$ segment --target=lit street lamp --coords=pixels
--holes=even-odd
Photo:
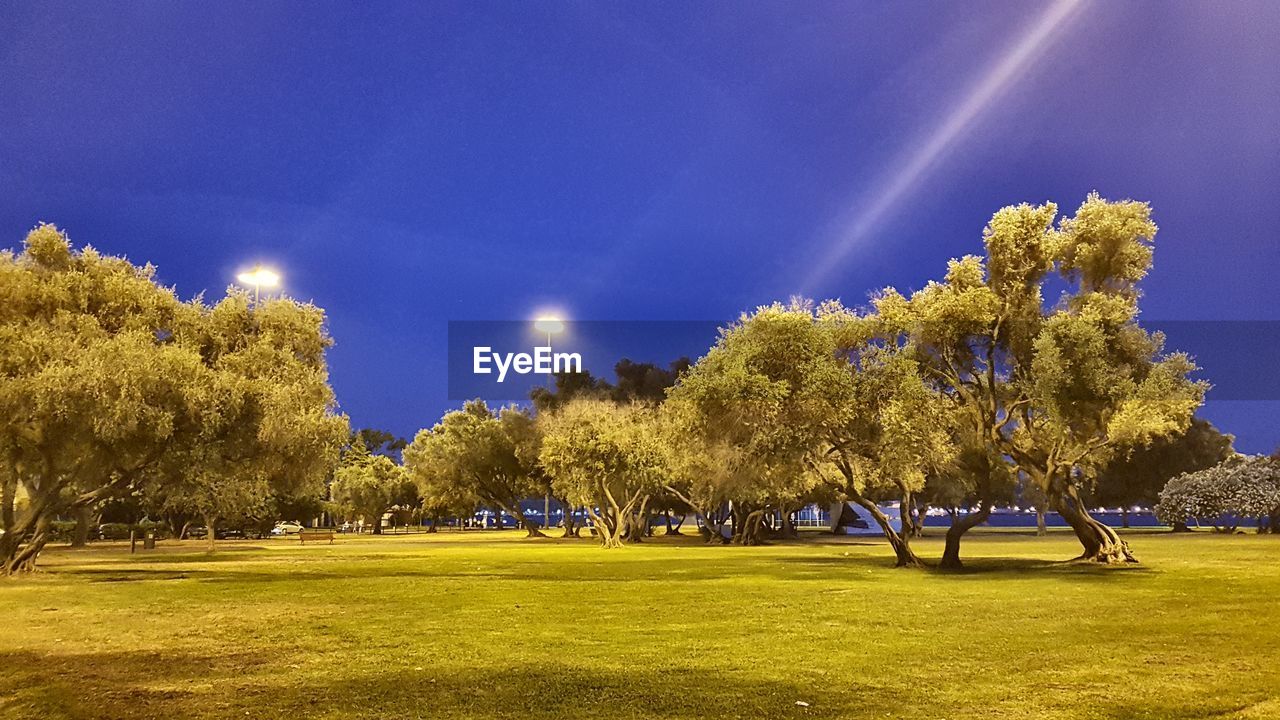
[[[564,323],[558,316],[547,314],[536,318],[533,325],[538,331],[546,333],[548,350],[550,351],[552,344],[552,336],[564,331]],[[548,527],[550,523],[550,494],[549,489],[544,498],[543,527]],[[552,372],[547,381],[549,390],[551,390],[554,374]]]
[[[280,275],[259,265],[251,271],[247,272],[243,272],[237,275],[237,280],[246,286],[252,285],[254,289],[254,307],[258,305],[260,290],[263,287],[270,288],[277,287],[280,282]]]

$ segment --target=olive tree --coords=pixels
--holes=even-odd
[[[46,224],[29,233],[21,254],[0,253],[0,414],[6,418],[0,430],[0,573],[31,569],[48,538],[53,517],[125,495],[243,498],[242,506],[258,505],[266,488],[296,489],[325,475],[346,427],[346,419],[336,414],[322,356],[329,343],[320,309],[279,299],[250,310],[245,296],[234,294],[210,309],[199,299],[184,303],[154,280],[154,268],[103,255],[90,248],[74,251],[64,233]]]
[[[161,458],[169,444],[195,424],[204,369],[198,352],[174,341],[175,326],[185,310],[172,291],[156,284],[152,267],[138,267],[121,258],[106,257],[89,248],[75,252],[64,234],[51,225],[40,225],[27,236],[22,253],[0,253],[0,417],[0,514],[4,532],[0,539],[0,575],[31,569],[49,537],[52,520],[61,512],[72,511],[133,490],[147,470]]]
[[[1188,377],[1196,368],[1187,355],[1163,352],[1163,337],[1138,325],[1139,283],[1150,270],[1156,227],[1145,202],[1109,202],[1092,193],[1072,217],[1063,218],[1055,228],[1056,204],[1008,206],[995,214],[984,230],[985,256],[952,260],[944,280],[932,283],[908,297],[889,288],[874,299],[879,337],[914,355],[928,380],[955,405],[957,418],[1000,456],[1009,458],[1071,526],[1084,549],[1080,558],[1099,562],[1136,561],[1125,542],[1112,529],[1090,516],[1081,494],[1086,481],[1118,451],[1186,430],[1206,388]],[[1066,292],[1054,303],[1044,296],[1055,283],[1065,284]]]
[[[405,466],[426,502],[448,507],[472,498],[480,504],[497,508],[516,518],[530,537],[542,536],[536,522],[524,515],[519,500],[539,493],[542,486],[536,461],[522,450],[533,428],[533,420],[527,412],[515,407],[506,407],[495,413],[481,399],[466,402],[462,409],[449,412],[433,428],[421,430],[404,451]]]
[[[381,521],[386,512],[395,505],[410,504],[416,502],[416,489],[405,470],[392,459],[384,455],[372,455],[361,436],[357,435],[334,475],[330,488],[332,500],[336,505],[355,517],[359,517],[372,526],[372,534],[381,534]]]
[[[585,507],[604,549],[621,547],[624,541],[639,541],[646,531],[648,500],[662,485],[669,472],[668,452],[657,424],[655,410],[643,404],[621,405],[597,399],[579,399],[570,401],[545,420],[540,460],[551,481],[557,495]]]

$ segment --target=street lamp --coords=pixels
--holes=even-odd
[[[541,332],[546,333],[547,337],[547,346],[551,347],[552,336],[561,332],[564,330],[564,322],[558,317],[554,315],[542,315],[534,320],[534,327]]]
[[[564,321],[554,314],[544,314],[537,317],[534,322],[535,329],[546,334],[548,351],[550,351],[552,344],[552,336],[564,331]],[[548,491],[544,498],[544,510],[543,514],[544,528],[550,525],[550,492]],[[554,373],[552,373],[547,380],[549,391],[552,387]]]
[[[277,287],[280,282],[280,275],[257,264],[252,271],[239,273],[236,280],[247,286],[252,285],[254,289],[254,307],[258,305],[260,291],[262,287],[270,288]]]

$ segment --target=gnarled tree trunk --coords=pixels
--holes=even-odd
[[[858,493],[849,493],[851,500],[869,512],[876,521],[895,553],[896,559],[896,567],[918,568],[923,567],[923,563],[910,547],[908,539],[893,529],[888,516],[883,513],[875,503],[867,499]]]
[[[1091,516],[1081,501],[1074,485],[1064,484],[1056,488],[1057,492],[1051,493],[1050,497],[1055,509],[1073,529],[1083,548],[1083,553],[1076,559],[1102,563],[1138,563],[1127,543],[1112,529]]]
[[[779,512],[781,527],[780,533],[782,538],[793,539],[798,538],[799,534],[794,522],[794,511],[790,510],[785,507],[780,507]]]
[[[967,514],[962,517],[953,516],[951,525],[946,533],[944,553],[938,567],[953,570],[962,568],[963,564],[960,555],[961,541],[965,533],[989,519],[993,503],[985,499],[981,499],[978,511]]]
[[[762,536],[763,522],[765,513],[765,509],[760,509],[745,513],[742,519],[742,526],[737,538],[738,542],[745,546],[753,546],[763,544]]]

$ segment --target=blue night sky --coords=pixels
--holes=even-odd
[[[0,246],[16,246],[36,221],[56,222],[78,243],[154,264],[181,295],[219,295],[238,271],[261,260],[282,270],[287,293],[327,307],[337,344],[329,356],[335,389],[353,423],[411,434],[446,410],[445,332],[449,320],[520,320],[551,306],[576,319],[718,320],[795,292],[861,304],[870,290],[890,285],[909,291],[942,274],[948,257],[980,251],[981,226],[1003,204],[1054,200],[1071,212],[1089,191],[1150,201],[1161,229],[1144,311],[1151,320],[1279,320],[1280,212],[1280,3],[1064,3],[930,3],[369,3],[5,3],[0,18]],[[1249,451],[1270,451],[1280,440],[1280,402],[1216,401],[1203,411]],[[1257,358],[1258,368],[1275,364],[1275,346]]]

